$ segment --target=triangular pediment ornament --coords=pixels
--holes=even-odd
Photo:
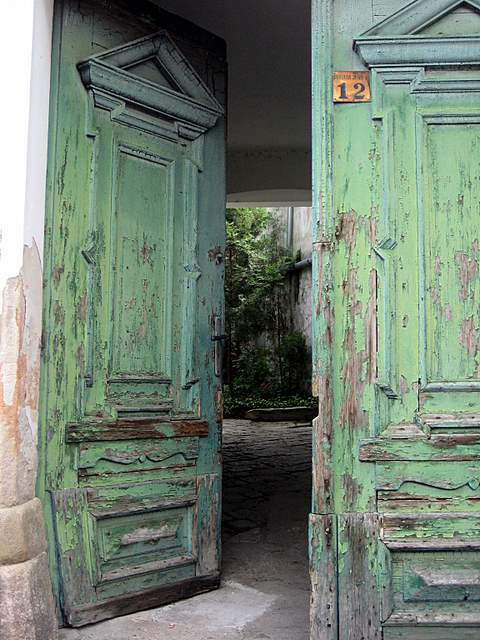
[[[458,13],[458,9],[467,9],[475,13],[480,15],[480,2],[475,0],[414,0],[361,35],[360,38],[371,36],[400,36],[417,35],[439,20],[444,20],[448,16],[453,16]]]
[[[480,65],[480,0],[415,0],[378,23],[355,39],[354,49],[369,67],[388,65]]]
[[[480,34],[480,9],[467,2],[463,2],[455,8],[428,24],[421,27],[416,33],[416,35],[427,36],[440,36],[475,35]]]
[[[191,132],[186,136],[193,138],[214,126],[219,117],[224,113],[223,108],[171,38],[166,31],[160,31],[152,35],[147,36],[92,56],[77,65],[85,87],[92,92],[97,105],[111,110],[120,103],[132,108],[144,110],[151,115],[177,122],[181,130]]]

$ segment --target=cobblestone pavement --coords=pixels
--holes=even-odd
[[[308,640],[309,579],[308,575],[307,528],[311,489],[311,427],[286,423],[255,423],[226,420],[224,426],[224,478],[223,575],[225,580],[233,580],[275,598],[263,616],[248,624],[241,634],[232,638],[244,640],[260,639],[289,640]]]
[[[311,477],[311,427],[292,423],[255,423],[245,420],[225,420],[223,432],[223,459],[224,463],[223,482],[223,517],[224,537],[256,527],[266,527],[271,516],[269,505],[277,496],[286,493],[298,498],[299,505],[308,505]]]
[[[171,605],[93,625],[80,630],[63,630],[60,640],[307,640],[309,590],[307,552],[307,518],[310,500],[311,472],[311,426],[288,423],[254,423],[244,420],[225,420],[223,445],[224,467],[223,582],[219,590]]]

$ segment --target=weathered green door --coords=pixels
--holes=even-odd
[[[171,601],[217,586],[219,579],[219,542],[221,390],[214,334],[220,330],[223,312],[224,174],[224,128],[222,102],[224,75],[223,44],[215,38],[144,3],[64,0],[56,2],[50,149],[43,391],[42,486],[50,527],[50,558],[60,607],[68,624],[78,625]]]
[[[471,640],[480,638],[480,197],[480,3],[445,0],[356,0],[313,0],[313,15],[315,264],[315,383],[321,407],[315,424],[313,513],[311,517],[312,640]],[[346,86],[334,86],[334,71],[368,71],[372,101],[360,76],[350,96]],[[334,89],[343,102],[333,103]]]

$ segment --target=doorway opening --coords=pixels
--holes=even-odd
[[[306,542],[311,483],[311,421],[316,414],[315,400],[311,395],[311,304],[311,211],[308,206],[227,209],[227,237],[225,259],[226,344],[224,385],[223,460],[223,578],[226,583],[233,581],[268,595],[273,599],[267,613],[249,626],[251,633],[270,631],[273,637],[305,638],[308,627],[309,586]]]

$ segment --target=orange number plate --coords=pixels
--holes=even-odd
[[[338,71],[334,73],[333,82],[333,100],[337,103],[370,102],[371,98],[369,75],[369,71]]]

